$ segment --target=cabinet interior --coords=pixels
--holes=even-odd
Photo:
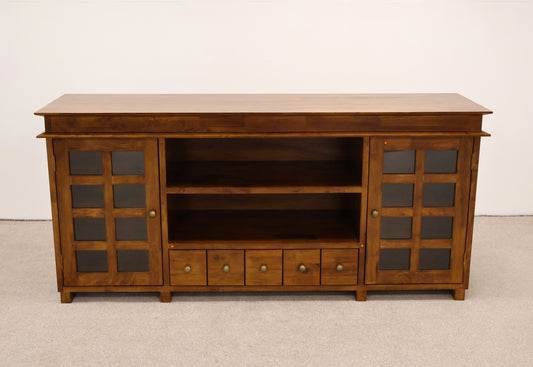
[[[266,241],[281,242],[285,241],[332,242],[354,246],[358,243],[361,202],[361,184],[362,138],[211,138],[207,139],[166,139],[166,148],[168,231],[169,242],[178,244],[189,241]]]

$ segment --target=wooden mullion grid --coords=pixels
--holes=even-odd
[[[413,241],[410,239],[408,240],[381,240],[380,243],[380,248],[404,248],[411,249]]]
[[[454,207],[425,207],[421,209],[422,213],[422,216],[454,216],[456,212],[456,208]]]
[[[104,178],[101,176],[87,176],[83,175],[85,176],[68,176],[69,178],[69,184],[72,185],[103,185],[104,183]]]
[[[420,248],[452,248],[453,243],[453,239],[421,239],[420,244]]]
[[[453,183],[457,182],[458,176],[457,174],[446,173],[444,174],[425,174],[424,177],[424,182],[427,183]]]
[[[149,244],[147,242],[143,241],[117,241],[116,240],[115,245],[116,250],[149,250],[150,248]]]
[[[108,272],[111,276],[117,273],[117,257],[115,243],[115,230],[113,200],[112,168],[111,157],[111,151],[102,151],[102,157],[103,161],[102,164],[103,168],[104,186],[105,218],[106,226],[106,236],[108,247],[107,246],[108,258]]]
[[[411,250],[410,263],[410,271],[418,271],[419,263],[419,256],[420,240],[423,199],[423,188],[425,164],[425,151],[422,149],[416,149],[415,164],[415,180],[413,200],[412,234],[411,237],[413,246]]]
[[[129,217],[146,217],[147,213],[147,209],[145,208],[111,208],[111,215],[114,217],[128,218]]]
[[[145,176],[135,175],[124,175],[122,176],[112,176],[111,179],[112,184],[143,184],[143,186],[146,182]]]
[[[389,217],[393,217],[404,216],[410,217],[414,215],[414,208],[412,207],[387,207],[385,208],[381,208],[381,216]]]
[[[81,250],[96,250],[107,251],[108,249],[108,245],[106,241],[73,241],[73,246],[76,251]]]
[[[105,216],[105,208],[78,208],[76,209],[72,209],[72,217],[75,218],[83,217],[86,218],[101,218]]]
[[[414,183],[415,181],[415,175],[411,174],[383,174],[382,177],[382,182],[385,183]]]

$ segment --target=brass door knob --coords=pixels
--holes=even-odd
[[[307,269],[305,265],[303,264],[301,264],[298,268],[299,271],[303,273],[306,272]]]
[[[263,265],[260,266],[260,268],[261,272],[265,272],[269,269],[268,268],[267,266],[263,264]]]
[[[184,271],[185,273],[189,273],[191,271],[191,267],[188,265],[184,267]]]
[[[222,269],[223,271],[223,272],[227,273],[231,270],[230,269],[229,265],[224,265]]]
[[[376,218],[380,215],[379,214],[378,210],[372,210],[371,214],[372,216],[372,217]]]
[[[344,268],[342,264],[338,264],[336,267],[337,272],[341,272],[345,269]]]
[[[151,218],[155,218],[156,216],[156,212],[155,210],[151,210],[148,212],[148,216]]]

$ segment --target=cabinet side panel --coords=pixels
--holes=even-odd
[[[480,143],[481,137],[475,137],[473,144],[473,149],[471,165],[471,172],[470,191],[468,209],[468,216],[466,240],[466,244],[463,263],[464,270],[463,281],[466,289],[468,289],[469,283],[470,269],[474,222],[476,193],[477,185],[478,167],[479,163]]]
[[[464,276],[464,268],[463,261],[466,249],[464,244],[466,240],[468,227],[469,195],[469,186],[471,178],[471,155],[473,143],[473,138],[469,137],[462,137],[460,143],[457,159],[457,170],[458,180],[456,184],[455,211],[454,219],[455,223],[453,233],[454,242],[457,240],[455,253],[452,252],[451,263],[452,261],[452,283],[459,283],[463,282]],[[460,251],[462,245],[463,251]]]
[[[47,137],[46,143],[48,163],[49,179],[51,203],[52,221],[55,253],[56,271],[58,291],[63,291],[63,263],[61,253],[61,248],[60,233],[57,198],[55,158],[53,144],[53,139]]]

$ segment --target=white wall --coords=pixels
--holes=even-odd
[[[484,119],[484,128],[494,136],[483,140],[478,191],[477,214],[533,214],[532,114],[529,110],[533,103],[533,4],[529,1],[420,0],[328,1],[294,0],[212,0],[126,1],[113,0],[27,1],[3,1],[0,6],[0,107],[1,115],[0,148],[0,218],[50,218],[48,183],[44,141],[33,138],[44,129],[43,119],[31,114],[63,93],[358,93],[401,92],[458,92],[496,112]]]

